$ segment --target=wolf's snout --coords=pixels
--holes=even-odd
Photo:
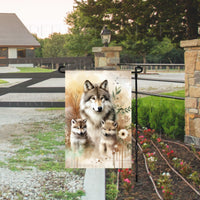
[[[107,133],[104,134],[107,138],[108,134]]]
[[[98,107],[98,112],[101,112],[102,111],[102,107]]]
[[[84,135],[84,132],[80,132],[80,135]]]

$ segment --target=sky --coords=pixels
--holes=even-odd
[[[73,9],[74,4],[74,0],[0,0],[0,13],[15,13],[22,22],[31,33],[36,33],[39,38],[45,38],[47,37],[54,32],[63,33],[61,34],[67,33],[68,28],[65,22],[64,23],[64,19],[69,11],[70,13]]]

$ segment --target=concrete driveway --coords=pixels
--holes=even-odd
[[[9,124],[19,123],[23,122],[38,121],[44,120],[51,116],[47,116],[47,111],[42,111],[42,109],[32,108],[10,108],[4,107],[6,108],[0,108],[0,115],[2,116],[0,119],[0,125]],[[18,102],[23,101],[30,102],[28,101],[34,102],[43,101],[47,101],[51,102],[56,101],[64,101],[65,97],[65,93],[10,93],[0,96],[0,101],[12,101],[10,102],[16,101]],[[31,86],[29,87],[64,87],[65,83],[65,78],[52,78],[50,79],[49,79]],[[1,84],[0,87],[7,87],[7,88],[16,84],[21,83],[27,80],[28,79],[14,79],[8,78],[10,79],[2,79],[10,82],[5,84]],[[18,69],[10,67],[0,67],[0,73],[18,72]],[[52,111],[50,115],[53,115]],[[64,114],[64,109],[63,112]]]
[[[13,67],[0,67],[0,73],[5,73],[18,72],[19,70],[17,68]]]

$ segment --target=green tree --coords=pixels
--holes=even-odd
[[[167,37],[171,39],[172,41],[177,42],[184,39],[190,39],[197,38],[198,34],[197,32],[197,28],[200,16],[200,0],[125,0],[91,0],[85,1],[81,0],[75,0],[77,7],[85,18],[87,18],[88,26],[93,27],[100,29],[106,23],[112,31],[116,33],[114,37],[118,42],[127,35],[132,36],[132,39],[137,40],[145,39],[147,37],[156,37],[161,40],[162,38]]]
[[[172,43],[170,39],[165,37],[162,41],[157,40],[154,36],[154,38],[149,38],[145,40],[140,40],[136,41],[130,40],[126,40],[122,41],[120,45],[121,45],[126,49],[122,52],[121,57],[122,62],[134,62],[153,63],[157,63],[161,62],[166,63],[182,63],[184,59],[184,51],[181,49],[176,47],[176,45]],[[134,57],[135,59],[133,60],[130,58]]]
[[[54,33],[53,34],[48,37],[50,38],[45,38],[43,41],[42,53],[43,57],[63,57],[67,56],[67,47],[66,49],[65,44],[67,39],[67,35],[66,34]]]
[[[73,34],[69,34],[67,37],[67,40],[65,44],[65,47],[68,51],[68,56],[86,56],[91,55],[92,51],[92,47],[99,46],[101,45],[101,41],[99,38],[93,37],[93,31],[95,31],[95,29],[87,29],[87,32],[81,32]]]
[[[43,43],[44,40],[39,38],[38,38],[36,34],[33,34],[33,35],[38,42],[40,43],[40,47],[35,48],[34,53],[35,51],[35,57],[42,57],[42,49],[44,41]]]
[[[91,54],[92,52],[92,47],[101,45],[100,32],[100,30],[98,33],[96,27],[89,27],[88,25],[89,21],[88,17],[83,15],[83,14],[78,7],[76,10],[68,14],[65,20],[68,25],[70,25],[68,37],[67,35],[67,41],[64,48],[68,49],[68,55],[71,56],[86,56]]]
[[[172,62],[174,60],[179,60],[183,59],[181,50],[175,48],[180,46],[179,45],[180,40],[197,38],[198,36],[197,30],[200,14],[200,0],[86,0],[75,0],[76,3],[76,7],[73,12],[67,15],[66,22],[70,27],[70,34],[74,35],[68,40],[69,44],[65,45],[70,49],[71,54],[78,55],[88,54],[89,50],[93,46],[99,44],[99,34],[103,26],[106,24],[112,33],[112,45],[122,45],[124,50],[123,54],[127,53],[133,56],[133,55],[145,63],[149,58],[153,60],[156,53],[160,53],[160,59],[166,60],[163,56],[168,56],[168,62]],[[172,41],[176,46],[172,45],[167,40]],[[86,46],[83,41],[85,38],[87,41]],[[159,42],[163,41],[160,45],[163,45],[159,47]],[[82,48],[82,53],[78,48]],[[156,47],[153,51],[152,47]],[[158,50],[162,48],[162,52]],[[174,57],[178,56],[178,59]]]
[[[159,1],[153,0],[148,0],[144,2],[150,9],[151,7],[152,14],[151,12],[150,18],[149,25],[153,33],[157,38],[161,39],[166,36],[178,44],[180,40],[187,39],[194,39],[198,37],[198,33],[197,29],[200,15],[200,4],[199,0],[157,0]]]

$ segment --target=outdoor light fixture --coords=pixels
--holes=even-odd
[[[109,42],[110,44],[111,36],[111,32],[108,28],[107,30],[107,26],[105,26],[102,30],[100,35],[101,35],[102,42],[106,48],[107,47],[108,47]]]

